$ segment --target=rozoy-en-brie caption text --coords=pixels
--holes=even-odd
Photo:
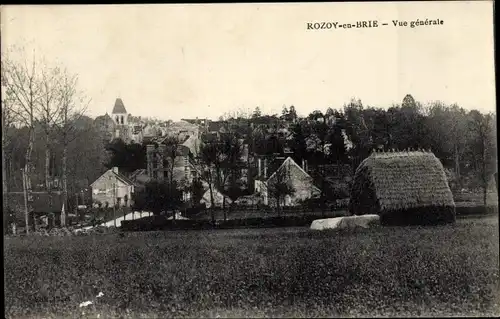
[[[368,28],[391,27],[408,27],[412,28],[424,26],[439,26],[444,24],[444,21],[440,19],[418,19],[409,21],[403,20],[391,20],[390,22],[375,20],[364,20],[358,21],[351,23],[344,23],[336,21],[306,22],[306,30],[330,30],[335,29]]]

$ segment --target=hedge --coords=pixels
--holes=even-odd
[[[287,216],[258,217],[250,218],[232,219],[224,221],[217,221],[215,225],[209,220],[195,220],[191,219],[185,220],[170,220],[165,216],[155,215],[134,220],[126,220],[121,222],[121,229],[127,231],[142,231],[165,230],[186,230],[190,229],[194,230],[209,229],[247,228],[287,227],[294,227],[309,226],[314,220],[322,218],[316,214],[305,214],[307,215]],[[489,215],[498,213],[498,207],[490,207],[478,206],[476,207],[456,207],[456,215],[459,216]],[[341,212],[333,215],[329,214],[328,218],[342,216]]]
[[[241,228],[246,228],[285,227],[290,227],[309,226],[315,220],[319,218],[318,215],[301,215],[299,216],[289,216],[283,217],[279,216],[269,217],[261,217],[238,219],[234,219],[223,221],[218,221],[214,224],[209,220],[170,220],[163,216],[155,216],[147,217],[135,220],[126,221],[122,221],[121,230],[132,231],[170,230],[193,229],[218,229]]]

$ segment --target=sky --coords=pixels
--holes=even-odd
[[[340,108],[352,98],[359,98],[366,105],[385,108],[401,101],[407,93],[422,103],[439,100],[449,104],[456,103],[467,109],[477,109],[484,112],[496,111],[494,64],[493,1],[453,2],[290,3],[261,4],[135,5],[75,5],[1,6],[2,51],[13,46],[23,46],[26,53],[35,51],[36,56],[64,66],[79,77],[79,87],[92,100],[87,110],[91,117],[111,113],[116,98],[121,97],[128,112],[134,115],[176,120],[183,118],[217,118],[224,113],[240,110],[253,111],[257,105],[264,113],[280,113],[283,106],[294,105],[301,116],[318,109],[324,112],[329,107]],[[307,30],[307,23],[324,22],[353,23],[363,20],[378,20],[379,28],[350,28]],[[443,25],[394,27],[393,20],[409,21],[442,19]]]

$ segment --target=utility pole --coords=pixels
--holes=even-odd
[[[7,139],[6,136],[7,126],[6,128],[7,105],[2,105],[2,111],[1,109],[2,115],[1,121],[2,137],[2,168],[3,190],[3,201],[4,223],[11,220],[6,218],[8,209],[9,200],[8,202],[8,190],[7,169],[5,153],[6,143]],[[7,103],[7,101],[2,101],[2,104]]]
[[[113,192],[112,197],[113,195],[113,215],[114,225],[116,228],[116,185],[114,180],[113,182],[111,176],[109,176],[109,180],[112,181]]]
[[[27,236],[29,233],[29,218],[28,201],[27,194],[26,179],[25,172],[23,168],[21,168],[23,184],[24,203],[25,205],[25,213],[26,231]]]
[[[116,222],[116,185],[114,181],[113,183],[113,211],[114,225],[115,229],[117,227]]]

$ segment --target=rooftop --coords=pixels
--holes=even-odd
[[[124,104],[121,98],[117,98],[114,105],[112,112],[112,114],[126,114],[127,112],[125,108]]]

